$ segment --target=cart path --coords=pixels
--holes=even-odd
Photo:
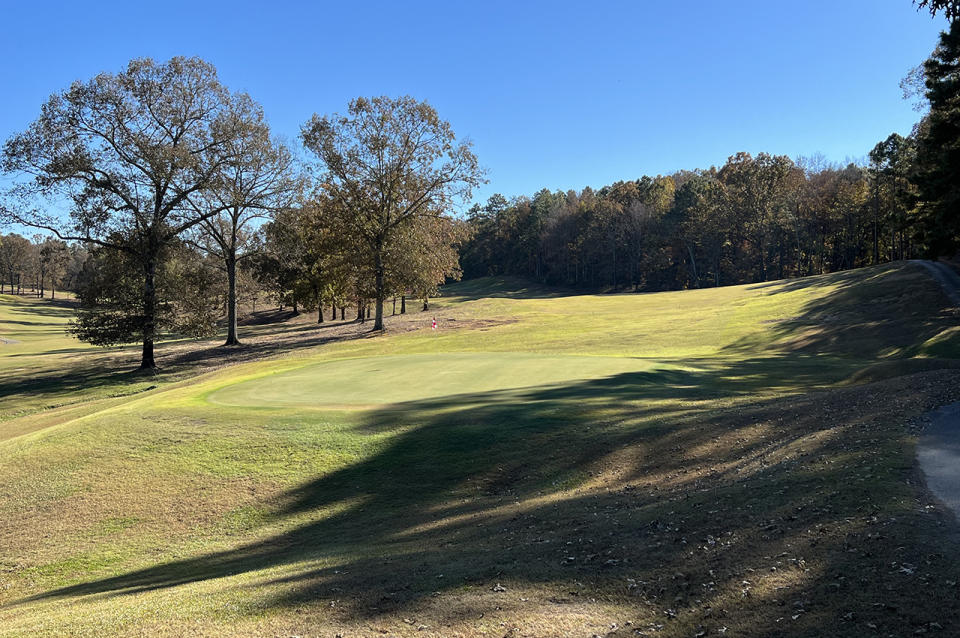
[[[931,492],[954,512],[955,516],[960,520],[960,401],[942,407],[930,414],[930,423],[925,429],[918,442],[917,451],[918,463],[926,478],[927,485]],[[960,306],[960,276],[952,268],[942,263],[922,260],[911,260],[911,262],[925,268],[941,286],[947,296],[954,305]]]
[[[931,275],[940,285],[946,295],[955,306],[960,306],[960,275],[953,269],[949,266],[943,263],[925,260],[910,260],[910,263],[916,264],[927,270]]]
[[[931,421],[920,437],[917,448],[917,456],[919,464],[925,476],[927,485],[932,493],[952,510],[960,520],[960,402],[944,406],[929,414]]]

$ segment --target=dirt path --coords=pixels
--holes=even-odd
[[[960,403],[954,403],[942,407],[929,415],[931,420],[918,441],[917,454],[918,462],[926,478],[928,488],[960,518]],[[960,275],[944,263],[921,260],[910,261],[926,269],[940,285],[944,292],[954,305],[960,306]]]

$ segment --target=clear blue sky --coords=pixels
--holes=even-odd
[[[479,201],[497,191],[509,196],[534,193],[538,189],[597,187],[622,179],[722,164],[729,155],[741,150],[798,156],[820,153],[835,161],[862,157],[893,130],[907,135],[918,116],[901,97],[898,80],[930,54],[946,21],[915,10],[909,0],[805,0],[801,2],[548,2],[327,2],[130,2],[44,3],[0,0],[4,26],[0,47],[0,139],[28,126],[49,94],[103,71],[120,71],[131,57],[199,56],[215,64],[225,85],[248,92],[263,105],[275,132],[295,143],[300,126],[311,114],[343,111],[351,98],[361,95],[409,95],[429,101],[460,137],[470,137],[491,181],[476,195]]]

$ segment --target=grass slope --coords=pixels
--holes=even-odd
[[[70,404],[77,413],[43,422],[49,411],[7,420],[0,455],[0,635],[138,635],[731,636],[848,636],[959,632],[957,524],[930,500],[915,469],[912,446],[919,414],[960,396],[960,374],[952,370],[958,316],[927,276],[914,266],[891,266],[787,282],[649,295],[565,296],[500,280],[454,285],[430,313],[413,315],[386,337],[345,336],[289,356],[240,364],[131,396]],[[54,370],[64,344],[42,344],[23,333],[24,364]],[[13,375],[6,349],[0,370]],[[122,388],[117,378],[107,376],[104,387]]]

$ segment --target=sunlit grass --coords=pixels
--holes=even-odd
[[[71,407],[7,420],[0,455],[0,635],[149,635],[506,635],[606,635],[615,623],[623,635],[689,636],[728,627],[730,635],[767,636],[787,626],[787,635],[862,635],[868,621],[896,633],[937,622],[948,629],[958,623],[954,597],[942,584],[958,566],[936,534],[938,521],[919,499],[906,420],[958,390],[954,373],[836,389],[858,371],[923,355],[957,320],[922,271],[897,266],[775,284],[641,295],[570,296],[504,279],[450,286],[413,331],[331,343],[279,359],[242,364],[189,379],[157,380],[156,390],[108,400],[94,393]],[[25,364],[51,369],[67,364],[59,350],[76,347],[35,325],[21,333]],[[937,564],[924,564],[927,585],[889,574],[932,553],[944,555]],[[911,611],[909,622],[874,604],[880,595]],[[13,351],[2,350],[0,372],[10,372]],[[103,386],[116,395],[125,382],[110,378]],[[857,620],[848,626],[835,620],[849,611]],[[64,316],[36,314],[56,326]],[[3,305],[0,318],[19,315]]]

